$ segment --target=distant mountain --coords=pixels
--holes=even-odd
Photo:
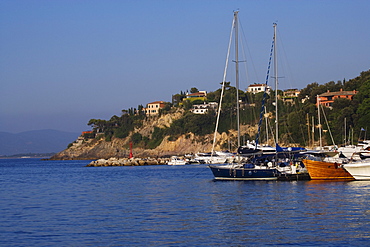
[[[37,153],[50,153],[59,152],[67,148],[68,144],[76,140],[80,133],[65,132],[56,130],[49,130],[39,130],[23,132],[15,134],[4,132],[0,132],[0,155],[12,155],[16,154]]]

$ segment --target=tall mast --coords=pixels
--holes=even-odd
[[[240,147],[240,127],[239,105],[239,71],[238,44],[238,12],[240,11],[236,11],[234,12],[235,32],[235,57],[236,75],[236,91],[237,117],[237,121],[238,139],[238,147]]]
[[[268,117],[266,107],[264,107],[265,117],[266,131],[266,143],[268,146],[269,140],[269,136],[268,131],[269,133],[268,128]]]
[[[346,117],[344,120],[344,133],[345,131],[344,140],[344,145],[347,145],[347,141],[346,137],[347,139],[346,134]]]
[[[212,148],[211,156],[212,156],[215,148],[217,134],[220,116],[221,112],[223,95],[224,95],[225,86],[227,71],[229,63],[230,51],[231,51],[232,37],[233,32],[235,23],[235,18],[233,18],[230,34],[229,40],[227,53],[225,65],[224,70],[222,83],[221,92],[218,110],[217,115],[216,123],[213,141]]]
[[[309,119],[309,115],[307,112],[306,116],[307,126],[308,130],[307,128],[308,132],[308,145],[311,146],[311,139],[310,126]]]
[[[317,94],[317,99],[318,115],[318,120],[319,132],[319,136],[320,150],[322,150],[322,134],[321,119],[320,114],[321,116],[320,111],[320,99],[318,95]]]
[[[312,127],[310,128],[312,128],[311,132],[312,136],[311,138],[312,142],[312,148],[314,146],[315,138],[315,127],[314,120],[314,116],[312,116]]]
[[[276,135],[276,140],[275,138],[276,143],[279,143],[278,118],[278,73],[277,54],[276,34],[276,29],[277,25],[276,23],[273,23],[274,33],[274,65],[275,83],[275,113]]]

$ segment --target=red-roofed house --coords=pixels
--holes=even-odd
[[[154,101],[156,102],[148,103],[146,108],[144,110],[147,116],[148,115],[155,115],[159,114],[159,110],[165,107],[165,105],[164,101]]]
[[[86,134],[91,134],[94,132],[90,130],[91,131],[83,131],[81,135],[82,136],[84,136]]]
[[[353,100],[354,95],[359,91],[354,90],[352,91],[342,91],[342,89],[341,88],[339,92],[330,92],[329,90],[325,93],[318,95],[317,104],[317,105],[320,104],[327,107],[331,107],[335,99],[342,98]]]
[[[187,100],[193,102],[191,101],[200,100],[205,101],[207,97],[207,92],[205,91],[200,91],[198,92],[189,94],[189,93],[186,94],[186,98],[183,99],[183,101]]]
[[[200,91],[195,93],[189,94],[188,95],[187,93],[186,98],[203,98],[207,96],[207,95],[206,91]]]

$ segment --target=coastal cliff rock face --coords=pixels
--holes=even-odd
[[[81,138],[68,148],[51,157],[51,159],[59,160],[82,159],[108,159],[112,157],[121,158],[129,156],[129,148],[128,148],[132,133],[131,135],[124,139],[114,138],[109,142],[104,140],[104,138],[98,139],[92,139],[84,140]],[[133,154],[136,157],[159,157],[175,155],[181,155],[200,152],[209,152],[212,150],[212,146],[214,135],[196,136],[192,133],[188,133],[179,137],[177,140],[173,141],[168,140],[168,136],[164,138],[161,144],[154,149],[133,148]],[[143,136],[150,136],[153,131],[154,127],[169,127],[173,121],[181,117],[183,113],[179,111],[173,114],[169,114],[155,118],[151,118],[145,121],[142,128],[135,129],[134,132],[138,132]],[[224,133],[217,133],[216,140],[215,150],[225,150],[225,143],[232,143],[233,148],[229,151],[235,151],[236,145],[237,131],[231,129],[228,134]],[[241,133],[242,135],[246,133],[252,136],[257,132],[257,126],[241,126]]]
[[[94,159],[114,157],[116,156],[118,148],[116,147],[122,146],[123,139],[114,139],[110,142],[108,142],[103,139],[98,140],[96,139],[90,139],[85,141],[79,145],[74,145],[66,149],[51,157],[51,159],[61,160],[78,159]]]
[[[170,127],[174,120],[181,118],[184,112],[184,110],[180,109],[174,113],[170,114],[167,114],[160,117],[155,117],[149,118],[145,121],[144,122],[142,127],[134,130],[134,132],[138,132],[143,136],[151,137],[150,136],[153,131],[154,127],[164,128],[165,127]]]

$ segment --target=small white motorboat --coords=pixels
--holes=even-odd
[[[177,156],[172,156],[170,160],[167,164],[168,165],[185,165],[187,164],[186,160],[182,159]]]

